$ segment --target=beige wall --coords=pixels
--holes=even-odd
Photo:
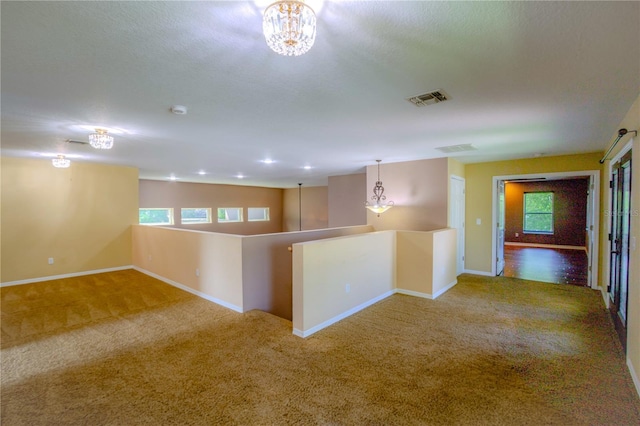
[[[443,229],[430,232],[398,231],[396,235],[397,271],[396,285],[400,292],[421,297],[434,298],[441,294],[457,282],[456,273],[456,229]]]
[[[259,309],[289,320],[292,320],[292,253],[288,249],[292,244],[304,241],[318,240],[362,233],[372,232],[373,228],[369,226],[355,226],[350,227],[250,236],[244,237],[242,249],[243,257],[243,302],[244,310]]]
[[[467,164],[465,168],[466,190],[466,213],[465,218],[466,226],[465,242],[466,248],[465,269],[490,273],[492,265],[492,204],[493,176],[576,171],[601,170],[600,160],[602,153],[591,153],[589,154],[573,155],[504,161],[472,164]],[[478,218],[481,222],[480,226],[476,224]]]
[[[374,226],[376,230],[403,230],[428,231],[447,227],[448,219],[448,197],[449,175],[447,158],[385,164],[381,162],[380,169],[380,178],[383,184],[388,201],[393,200],[396,206],[379,216],[367,210],[367,224]],[[377,179],[377,165],[367,166],[367,199],[373,194],[372,190]]]
[[[242,236],[234,235],[139,225],[133,225],[133,265],[145,272],[149,272],[157,278],[168,280],[174,285],[237,311],[243,312],[242,261]]]
[[[631,238],[636,240],[636,250],[631,249],[630,254],[629,288],[628,293],[627,361],[634,374],[634,379],[638,392],[640,393],[640,266],[640,137],[632,135],[622,138],[607,158],[612,158],[623,149],[630,139],[633,138],[632,155],[632,168],[631,233]],[[607,184],[610,178],[609,170],[610,162],[606,160],[604,170],[602,197],[602,206],[601,247],[607,244],[607,236],[610,218],[606,213],[611,207],[610,191]],[[611,137],[609,142],[603,149],[607,149],[617,136],[619,128],[623,128],[640,131],[640,95]],[[608,281],[608,262],[605,256],[603,260],[606,267],[601,269],[603,275],[602,279],[604,290]],[[601,248],[601,256],[606,252]]]
[[[126,266],[132,264],[131,243],[131,225],[138,222],[138,171],[134,168],[75,162],[67,169],[55,169],[49,160],[1,157],[1,266],[0,279],[3,283]],[[54,263],[49,266],[47,258],[54,258]]]
[[[280,232],[282,228],[282,189],[246,186],[161,181],[149,180],[140,180],[140,208],[174,208],[174,223],[173,227],[201,231],[219,232],[232,234],[247,235]],[[212,224],[197,224],[181,225],[180,220],[180,208],[212,208]],[[217,223],[217,211],[218,207],[236,207],[243,208],[244,221],[237,223]],[[269,207],[270,221],[247,222],[247,211],[248,207]]]
[[[364,203],[367,198],[366,177],[366,173],[360,173],[351,175],[333,176],[328,177],[328,225],[330,228],[348,226],[363,225],[367,223],[367,212]]]
[[[283,201],[283,218],[282,231],[287,232],[300,230],[299,214],[300,206],[302,213],[302,230],[324,229],[328,227],[328,189],[326,186],[316,187],[305,187],[303,186],[301,190],[301,203],[299,206],[299,188],[290,188],[284,190]]]
[[[393,293],[395,286],[395,232],[386,231],[298,244],[293,245],[293,328],[296,335],[305,337],[367,306],[372,303]]]

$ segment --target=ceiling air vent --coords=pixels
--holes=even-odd
[[[72,144],[87,145],[90,143],[82,141],[68,139],[64,142]]]
[[[415,105],[419,107],[446,101],[451,99],[449,95],[443,90],[438,90],[430,92],[424,94],[413,96],[406,99]]]
[[[454,145],[442,147],[440,147],[434,148],[444,153],[454,153],[463,152],[474,151],[478,149],[474,147],[470,144],[461,144],[459,145]]]

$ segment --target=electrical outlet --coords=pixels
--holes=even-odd
[[[515,235],[515,237],[519,237],[519,233],[516,232]]]
[[[479,218],[476,219],[476,224],[479,225],[481,225],[481,219]]]
[[[346,284],[345,288],[345,292],[348,293],[350,292],[350,284]]]
[[[50,257],[49,259],[48,257],[48,264],[50,265],[54,264],[54,258]]]

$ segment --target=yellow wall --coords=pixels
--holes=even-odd
[[[305,187],[303,186],[301,190],[301,203],[299,206],[299,188],[290,188],[284,190],[283,199],[283,223],[282,232],[296,231],[300,230],[299,214],[300,206],[302,213],[302,230],[322,229],[328,227],[328,189],[326,186],[316,187]]]
[[[393,293],[395,286],[395,234],[392,230],[302,243],[293,245],[293,328],[296,335],[305,337],[367,306],[375,301],[388,296]]]
[[[492,267],[492,204],[493,176],[576,171],[601,170],[600,159],[603,153],[591,153],[587,154],[561,156],[470,164],[465,166],[466,194],[465,202],[466,208],[465,218],[466,226],[465,242],[466,248],[465,269],[484,272],[490,272]],[[481,219],[481,225],[476,224],[477,219]]]
[[[67,169],[55,169],[49,160],[1,157],[1,266],[0,279],[2,283],[126,266],[132,264],[131,241],[131,225],[138,222],[138,171],[134,168],[75,162]],[[54,258],[54,263],[49,266],[47,258]]]
[[[443,229],[429,232],[401,231],[396,231],[396,284],[399,292],[420,297],[435,298],[457,283],[456,274],[456,229]]]

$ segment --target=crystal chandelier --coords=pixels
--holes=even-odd
[[[89,135],[89,142],[91,146],[97,149],[111,149],[113,145],[114,139],[113,137],[107,134],[107,130],[103,129],[96,129],[96,132]]]
[[[313,9],[301,1],[279,1],[270,5],[265,11],[263,19],[263,29],[267,44],[272,50],[279,54],[287,56],[298,56],[307,52],[314,44],[316,32],[316,17]]]
[[[52,159],[52,163],[54,167],[59,168],[68,168],[71,162],[68,158],[67,160],[64,155],[58,155],[57,157]]]
[[[368,201],[365,201],[365,207],[375,213],[377,213],[378,218],[382,212],[384,212],[393,207],[394,203],[393,201],[386,202],[386,197],[384,194],[384,188],[380,179],[380,164],[381,160],[376,160],[377,164],[377,180],[373,189],[374,194],[370,199],[375,202],[373,204]]]

